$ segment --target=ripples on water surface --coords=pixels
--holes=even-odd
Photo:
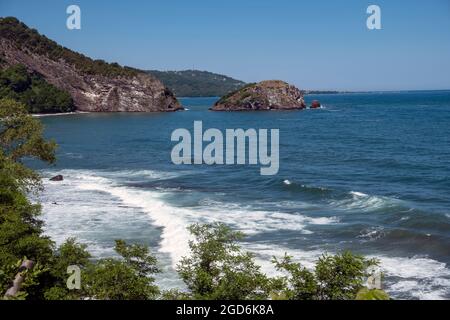
[[[244,246],[258,255],[259,262],[268,273],[273,272],[269,262],[272,256],[289,252],[305,265],[310,266],[324,252],[335,252],[346,249],[379,258],[386,275],[385,283],[389,292],[396,298],[450,298],[450,92],[427,92],[325,95],[316,97],[308,96],[307,100],[318,98],[324,105],[324,109],[289,112],[214,113],[207,110],[215,100],[206,98],[181,99],[190,111],[165,114],[89,114],[41,118],[47,128],[46,134],[60,144],[57,166],[50,168],[41,168],[45,178],[59,172],[66,177],[62,183],[46,182],[46,191],[41,195],[47,232],[59,243],[69,236],[75,236],[89,245],[90,250],[98,257],[112,255],[113,240],[117,238],[147,243],[153,247],[166,271],[159,280],[162,285],[168,287],[181,284],[172,269],[180,257],[186,253],[188,236],[186,226],[194,222],[222,221],[248,234]],[[203,128],[280,128],[280,173],[275,177],[262,177],[257,166],[173,166],[170,160],[170,133],[177,128],[192,128],[194,120],[203,120]]]

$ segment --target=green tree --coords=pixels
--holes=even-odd
[[[53,285],[45,290],[45,299],[52,300],[72,300],[87,299],[114,300],[145,300],[156,299],[159,294],[159,289],[154,283],[152,275],[160,271],[156,265],[157,261],[149,252],[148,247],[136,244],[128,245],[122,240],[117,240],[115,250],[122,257],[95,260],[94,261],[84,245],[78,243],[72,237],[59,247],[50,268],[50,283]],[[81,269],[81,289],[68,290],[66,283],[68,277],[67,266],[76,265]]]
[[[2,85],[1,90],[6,92],[3,93],[8,93],[7,89],[8,90],[14,92],[22,92],[28,89],[31,84],[31,80],[29,76],[25,67],[20,65],[18,65],[7,68],[0,73],[0,84]]]
[[[125,263],[136,271],[138,275],[147,277],[151,274],[157,273],[160,271],[157,265],[157,261],[155,257],[151,255],[148,247],[143,245],[136,244],[128,245],[125,241],[121,240],[116,240],[116,244],[115,249],[118,254],[123,258]]]
[[[0,206],[0,265],[7,265],[14,264],[24,257],[37,261],[48,262],[52,255],[52,241],[46,237],[42,235],[42,222],[37,218],[40,213],[40,207],[36,205],[32,205],[23,194],[15,180],[11,176],[4,172],[0,164],[0,197],[1,201]]]
[[[97,74],[105,76],[115,76],[133,77],[138,74],[138,70],[128,67],[122,67],[116,63],[110,64],[102,60],[93,60],[81,54],[68,49],[47,38],[43,35],[39,34],[37,30],[28,27],[17,19],[13,17],[0,18],[0,37],[8,40],[20,49],[28,51],[34,54],[40,55],[57,62],[64,60],[67,64],[71,65],[81,72],[88,74]]]
[[[270,280],[260,271],[260,267],[255,264],[253,255],[247,252],[243,252],[237,242],[243,238],[243,234],[233,231],[228,227],[222,224],[207,224],[203,225],[195,224],[188,228],[196,240],[189,242],[191,255],[182,259],[177,268],[179,274],[189,289],[189,295],[195,299],[221,299],[230,300],[263,299],[267,298],[270,290]]]
[[[38,73],[30,73],[24,65],[14,65],[0,71],[0,98],[9,98],[22,103],[27,106],[28,113],[53,113],[74,111],[75,107],[72,99],[69,93],[59,89],[45,81]]]
[[[48,300],[76,300],[80,299],[84,296],[84,292],[80,290],[69,290],[67,287],[67,281],[68,277],[67,270],[68,266],[76,265],[83,271],[87,269],[91,264],[91,255],[87,250],[87,246],[83,244],[77,243],[75,238],[69,238],[61,245],[59,247],[54,254],[49,270],[47,281],[48,285],[44,289],[44,297]]]
[[[346,251],[342,253],[334,255],[323,255],[318,261],[313,271],[308,270],[298,263],[294,263],[291,257],[286,255],[281,261],[274,259],[274,263],[278,270],[283,271],[288,275],[280,279],[281,283],[278,294],[287,299],[298,300],[354,300],[360,290],[364,289],[364,285],[365,281],[369,275],[368,267],[375,266],[379,263],[373,259],[367,259],[361,256]]]
[[[29,115],[24,105],[11,99],[0,99],[0,157],[3,173],[12,179],[25,191],[39,190],[41,186],[39,175],[32,170],[23,165],[21,161],[25,158],[34,158],[49,163],[54,163],[56,159],[55,156],[56,143],[52,141],[46,141],[43,135],[43,125],[37,120]]]
[[[313,272],[308,270],[300,264],[292,262],[292,257],[285,255],[283,259],[280,261],[274,258],[273,262],[277,270],[286,272],[288,275],[279,279],[279,281],[275,291],[278,291],[278,298],[292,300],[316,300],[319,287],[318,283]]]
[[[117,240],[115,248],[116,252],[120,254],[123,259],[115,259],[111,258],[105,259],[101,259],[87,267],[83,281],[83,289],[88,297],[105,300],[144,300],[155,299],[159,294],[159,289],[154,283],[154,278],[151,276],[159,271],[156,265],[156,260],[149,252],[148,247],[136,244],[128,245],[123,240]]]
[[[319,285],[319,290],[318,297],[322,300],[348,300],[355,299],[357,292],[362,289],[365,281],[369,275],[368,270],[369,267],[379,265],[376,259],[367,259],[359,255],[355,255],[348,251],[343,252],[343,253],[335,255],[323,255],[319,260],[315,267],[315,272]]]
[[[9,99],[0,99],[0,222],[0,268],[3,274],[0,285],[3,292],[17,271],[13,266],[26,257],[36,262],[36,265],[46,266],[51,260],[53,255],[53,242],[47,237],[42,235],[42,221],[38,218],[40,214],[40,206],[31,204],[26,195],[26,191],[34,191],[40,187],[40,180],[37,174],[23,165],[21,159],[32,157],[49,162],[54,162],[55,143],[44,141],[42,137],[43,128],[39,121],[28,115],[24,105]],[[34,293],[38,280],[29,285],[28,291]],[[46,272],[39,272],[40,277]]]
[[[147,247],[139,245],[128,245],[123,241],[116,241],[116,252],[121,255],[121,259],[102,259],[93,263],[85,245],[78,244],[74,239],[69,239],[56,250],[52,241],[42,233],[42,222],[39,218],[41,211],[40,206],[31,204],[27,197],[27,192],[41,190],[40,176],[21,162],[26,158],[35,158],[50,163],[55,161],[55,143],[46,141],[43,137],[43,128],[40,122],[29,115],[24,105],[11,99],[0,99],[0,273],[0,295],[5,292],[18,271],[17,264],[25,258],[35,261],[35,266],[26,276],[21,297],[36,299],[77,299],[84,298],[109,299],[148,299],[155,298],[159,292],[151,275],[157,272],[156,260],[149,252]],[[85,287],[79,291],[74,290],[70,291],[66,288],[67,268],[71,265],[76,265],[83,269]]]

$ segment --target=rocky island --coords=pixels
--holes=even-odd
[[[293,110],[306,108],[303,96],[303,92],[294,86],[282,81],[276,80],[271,80],[258,83],[250,84],[221,98],[211,109],[214,111],[239,111],[262,110]]]
[[[68,93],[73,100],[75,110],[91,112],[139,112],[174,111],[183,109],[171,91],[154,77],[136,69],[121,66],[116,63],[108,63],[102,60],[93,60],[81,54],[61,46],[22,23],[15,18],[0,18],[0,64],[2,68],[20,65],[24,66],[31,74],[37,75],[53,86]]]

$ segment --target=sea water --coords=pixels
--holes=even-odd
[[[316,110],[255,112],[214,112],[207,110],[218,98],[180,98],[187,111],[172,113],[134,114],[84,114],[40,118],[46,127],[46,136],[55,140],[59,144],[57,164],[53,167],[32,163],[44,176],[45,191],[40,195],[46,231],[58,244],[71,236],[86,244],[95,257],[114,256],[114,238],[148,244],[157,256],[164,271],[157,279],[163,288],[180,287],[182,283],[174,270],[178,261],[188,253],[189,234],[185,227],[193,223],[222,222],[247,234],[242,247],[255,253],[259,264],[268,275],[275,273],[269,260],[286,252],[307,267],[313,267],[316,260],[325,252],[334,253],[348,249],[380,260],[385,277],[383,283],[386,290],[396,299],[450,299],[450,91],[367,93],[307,96],[305,101],[320,100],[324,108]],[[231,128],[266,128],[279,129],[279,173],[274,176],[261,176],[257,166],[195,165],[174,165],[171,160],[171,133],[178,128],[191,129],[196,120],[202,120],[204,128],[224,130]],[[47,179],[56,174],[63,174],[64,182],[51,182]]]

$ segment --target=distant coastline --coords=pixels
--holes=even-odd
[[[411,93],[418,92],[416,93],[425,92],[446,92],[450,91],[450,89],[432,89],[428,90],[388,90],[376,91],[378,90],[372,91],[335,91],[329,90],[331,91],[323,90],[325,91],[319,90],[306,90],[305,95],[322,95],[345,94],[383,94],[406,93]],[[203,98],[208,99],[215,98],[219,99],[222,97],[218,96],[177,96],[178,99],[195,98]]]
[[[328,90],[330,91],[324,90],[305,90],[305,95],[334,94],[372,94],[399,93],[404,93],[425,92],[445,92],[450,91],[450,89],[418,89],[416,90],[378,90],[356,91],[338,91]]]
[[[386,94],[411,93],[434,92],[449,92],[450,89],[437,89],[435,90],[407,90],[385,91],[325,91],[317,90],[305,91],[305,96],[312,95],[332,95],[355,94]],[[86,111],[76,111],[72,112],[55,113],[35,114],[31,114],[32,117],[41,118],[47,117],[64,116],[85,114],[93,113]],[[180,96],[176,98],[179,99],[220,99],[220,96],[200,96],[202,97],[194,96]],[[132,112],[135,113],[140,113],[138,112]]]

